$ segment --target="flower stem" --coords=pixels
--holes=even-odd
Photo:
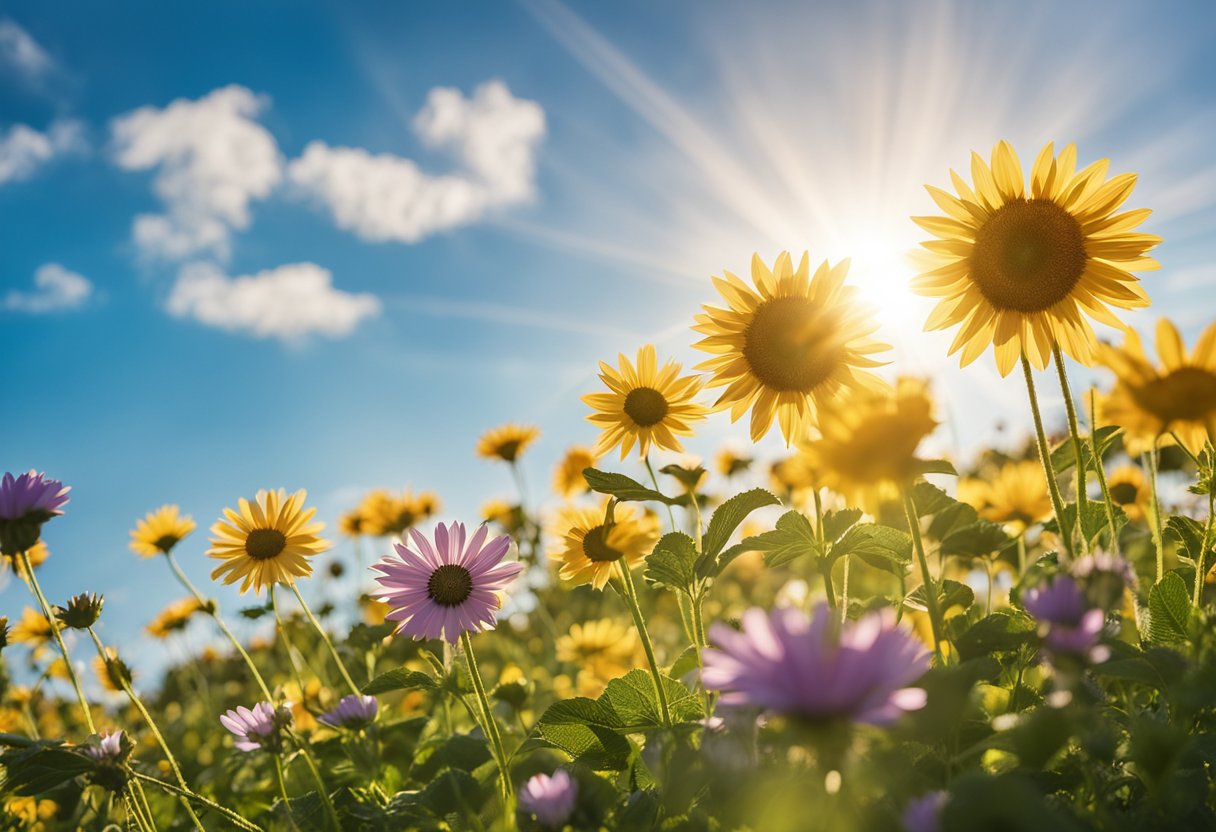
[[[73,667],[71,658],[55,615],[40,586],[26,551],[22,551],[20,555],[21,563],[28,579],[29,585],[37,600],[63,658],[70,681],[76,693],[89,734],[95,734],[96,730],[89,704]]]
[[[1111,537],[1111,547],[1117,554],[1120,548],[1117,525],[1114,510],[1114,503],[1104,471],[1104,466],[1098,445],[1097,434],[1098,424],[1095,392],[1091,387],[1090,394],[1090,436],[1091,452],[1095,461],[1095,467],[1099,484],[1103,497],[1104,505]]]
[[[647,453],[642,459],[651,479],[655,491],[661,493],[661,489],[654,469]],[[680,531],[674,516],[673,506],[669,503],[665,503],[672,531]]]
[[[149,775],[134,770],[130,773],[135,779],[158,787],[168,793],[194,801],[207,808],[223,816],[230,822],[237,826],[250,832],[262,832],[262,829],[229,809],[203,796],[191,791],[185,791],[171,784]]]
[[[121,688],[148,726],[166,758],[177,782],[184,791],[191,791],[172,751],[151,714],[131,686],[128,680],[119,673],[111,673]],[[108,666],[110,661],[104,645],[91,626],[88,632],[104,665]],[[180,800],[196,829],[205,832],[205,828],[187,800],[179,797]]]
[[[1079,534],[1082,552],[1088,552],[1089,544],[1084,529],[1084,519],[1087,513],[1088,504],[1087,481],[1087,469],[1083,456],[1083,446],[1075,406],[1067,376],[1063,356],[1058,344],[1053,344],[1053,356],[1065,405],[1067,420],[1075,458],[1077,515],[1074,527]]]
[[[1031,367],[1024,353],[1021,357],[1021,362],[1036,432],[1040,460],[1043,467],[1057,525],[1066,554],[1070,559],[1074,556],[1070,529],[1064,529],[1064,506],[1051,458],[1050,446],[1044,429]]]
[[[268,686],[254,662],[239,640],[231,631],[220,614],[218,604],[213,600],[205,597],[188,578],[172,554],[167,552],[166,559],[179,581],[196,599],[206,609],[221,631],[225,635],[246,664],[266,700],[271,703],[275,701]]]
[[[500,730],[493,714],[484,683],[480,674],[472,647],[471,639],[468,632],[464,630],[459,637],[473,684],[486,723],[486,727],[499,770],[500,778],[500,787],[504,816],[512,827],[514,826],[514,792],[511,780],[509,759],[507,755]]]
[[[272,584],[267,588],[272,611],[277,625],[279,636],[282,642],[298,686],[300,690],[300,696],[304,698],[306,689],[300,662],[302,658],[289,635],[278,608],[274,585]]]
[[[288,585],[292,590],[307,617],[317,631],[327,648],[339,670],[341,675],[353,694],[358,695],[362,693],[348,672],[338,652],[329,635],[315,617],[294,581],[290,581]]]
[[[293,829],[299,830],[299,826],[295,823],[294,816],[290,809],[290,797],[287,789],[283,764],[279,754],[272,754],[278,787],[284,804],[284,808],[287,814]]]
[[[841,599],[840,601],[841,623],[847,622],[848,617],[849,595],[849,586],[850,558],[847,554],[843,559],[842,568]]]
[[[320,772],[309,748],[307,741],[292,732],[288,731],[289,736],[294,740],[304,760],[317,787],[335,832],[341,832],[342,827],[337,815],[336,810]]]
[[[903,500],[905,515],[913,542],[916,556],[921,573],[923,589],[933,637],[935,654],[939,665],[945,663],[941,647],[943,627],[938,601],[937,593],[928,564],[916,509],[910,491],[905,490]]]
[[[819,563],[827,562],[826,537],[823,527],[823,517],[822,500],[819,488],[815,487],[813,491],[813,495],[815,514],[815,522],[814,533],[819,545]],[[824,583],[826,596],[829,607],[833,610],[837,609],[837,601],[830,568],[825,570],[821,568],[820,570]],[[813,607],[813,602],[810,601],[810,593],[808,588],[808,607]]]
[[[677,608],[680,614],[682,628],[689,641],[696,647],[697,641],[697,635],[694,622],[694,614],[690,608],[692,604],[680,593],[676,593]],[[648,472],[655,491],[661,492],[656,473],[647,455],[643,456],[644,465]],[[673,533],[680,530],[677,524],[671,503],[665,503],[671,529]],[[700,524],[698,519],[698,530]],[[699,544],[696,549],[699,551]],[[698,657],[700,652],[698,647]]]
[[[1164,573],[1164,561],[1163,528],[1158,488],[1159,436],[1154,441],[1150,452],[1146,455],[1150,474],[1150,482],[1153,522],[1152,528],[1153,542],[1156,552],[1156,581],[1160,581]]]
[[[123,798],[130,820],[134,820],[136,826],[140,831],[155,832],[155,828],[139,803],[138,793],[142,793],[142,787],[136,782],[127,786],[123,791]]]
[[[1196,563],[1196,569],[1193,596],[1193,606],[1198,607],[1202,599],[1202,593],[1206,578],[1207,567],[1206,560],[1206,554],[1209,547],[1213,529],[1214,515],[1216,515],[1216,489],[1210,489],[1208,496],[1208,515],[1198,557]]]
[[[663,726],[668,727],[672,725],[669,705],[666,692],[655,656],[653,645],[639,605],[636,589],[631,572],[626,563],[619,563],[624,589],[624,594],[641,641],[651,673],[660,707]]]

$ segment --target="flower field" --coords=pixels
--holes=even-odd
[[[171,641],[189,626],[210,633],[208,646],[153,681],[131,675],[121,643],[105,643],[96,625],[108,612],[103,596],[46,597],[37,577],[48,553],[43,528],[73,522],[70,486],[38,471],[6,473],[0,486],[0,551],[27,598],[0,626],[5,671],[0,709],[0,820],[5,828],[48,830],[756,830],[1216,830],[1216,529],[1216,322],[1191,345],[1163,318],[1150,351],[1118,313],[1151,305],[1139,275],[1154,268],[1157,237],[1137,230],[1150,210],[1128,205],[1137,176],[1111,173],[1106,159],[1081,167],[1076,148],[1047,145],[1026,166],[1006,141],[943,188],[927,187],[941,214],[911,218],[925,233],[913,290],[938,302],[924,328],[952,330],[960,365],[993,360],[1005,384],[1022,387],[1036,432],[1023,448],[985,449],[967,459],[930,459],[925,440],[946,426],[929,380],[902,374],[843,262],[816,262],[810,254],[752,259],[750,275],[707,278],[702,310],[688,310],[689,344],[706,357],[689,368],[635,343],[599,367],[599,385],[582,397],[599,441],[548,461],[536,456],[537,427],[504,423],[478,439],[475,453],[515,475],[517,499],[486,504],[480,517],[449,517],[433,492],[372,490],[327,530],[304,490],[235,495],[221,517],[195,520],[188,506],[166,504],[129,523],[131,569],[172,573],[181,596],[147,606],[148,633]],[[730,420],[752,444],[726,447],[708,464],[652,464],[658,452],[676,452],[711,419]],[[225,609],[179,563],[207,557],[213,581],[239,588],[245,607]],[[231,626],[238,618],[274,622],[273,638],[242,641]],[[354,573],[359,593],[303,592],[299,587]],[[1102,369],[1097,390],[1070,387],[1069,362]],[[755,443],[780,433],[787,452],[767,459]],[[534,501],[524,483],[550,471],[546,497]],[[108,698],[92,702],[81,674],[95,673]],[[1091,321],[1123,331],[1113,344],[1098,339]],[[1061,412],[1044,411],[1039,393],[1062,394]]]

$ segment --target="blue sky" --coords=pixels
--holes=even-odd
[[[264,487],[304,488],[329,522],[371,486],[433,488],[444,498],[446,518],[471,518],[483,499],[512,492],[508,473],[473,456],[478,433],[508,419],[541,425],[545,435],[526,462],[536,498],[566,445],[595,439],[577,395],[595,389],[595,363],[654,340],[662,353],[692,362],[690,317],[715,296],[708,278],[726,268],[744,274],[751,254],[809,249],[813,259],[854,257],[853,278],[876,304],[899,371],[931,375],[946,407],[941,449],[961,454],[994,437],[998,420],[1024,431],[1024,390],[996,374],[989,357],[962,371],[944,355],[949,338],[919,333],[928,305],[907,293],[904,253],[921,237],[906,216],[933,211],[921,185],[949,183],[947,171],[1006,137],[1026,159],[1046,141],[1077,142],[1082,162],[1109,156],[1113,171],[1141,174],[1129,205],[1151,207],[1163,270],[1146,277],[1155,308],[1127,319],[1147,331],[1160,313],[1177,318],[1189,340],[1215,315],[1216,275],[1210,256],[1216,208],[1216,16],[1207,3],[570,3],[511,3],[6,3],[0,6],[0,340],[0,461],[6,470],[42,469],[74,486],[68,515],[46,528],[54,556],[41,573],[53,600],[89,589],[107,594],[106,636],[141,649],[132,664],[153,668],[164,658],[137,631],[177,590],[162,563],[140,561],[125,545],[135,518],[165,502],[179,502],[205,529],[234,500]],[[701,456],[746,431],[717,415],[688,447]],[[205,533],[196,534],[180,551],[190,574],[206,582]],[[0,612],[14,618],[29,599],[12,581],[0,593]],[[1046,407],[1060,409],[1045,376]],[[243,603],[219,590],[226,608]]]

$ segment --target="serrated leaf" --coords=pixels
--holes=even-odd
[[[779,499],[769,491],[757,488],[736,495],[727,500],[714,511],[703,539],[704,555],[708,558],[714,558],[721,552],[738,526],[754,511],[760,508],[781,503]]]
[[[898,576],[904,575],[912,558],[912,540],[909,534],[897,529],[873,523],[857,524],[849,529],[830,549],[830,560],[848,556],[858,557],[869,565]]]
[[[972,624],[955,642],[960,658],[964,661],[987,654],[1011,651],[1027,643],[1035,636],[1036,624],[1031,617],[1019,611],[1006,611],[1002,610],[989,615]]]
[[[1015,540],[1006,534],[1002,526],[980,518],[975,523],[953,530],[941,540],[940,550],[943,555],[960,555],[974,557],[986,556],[1000,552],[1014,544]]]
[[[611,680],[597,701],[615,714],[630,732],[635,732],[662,727],[661,707],[655,690],[653,678],[647,670],[635,669],[621,677]],[[701,700],[684,683],[660,674],[668,702],[668,707],[673,725],[695,721],[703,718],[705,714]]]
[[[590,489],[595,492],[609,495],[622,502],[653,501],[674,505],[679,503],[681,499],[669,497],[651,488],[646,487],[627,476],[619,473],[601,471],[593,468],[586,468],[583,473]]]
[[[916,460],[916,471],[921,475],[930,474],[936,474],[953,476],[957,477],[958,473],[955,467],[949,460],[943,459],[936,459],[932,460]]]
[[[839,540],[842,535],[857,523],[862,515],[862,511],[854,508],[847,508],[835,511],[830,511],[824,514],[822,522],[825,539],[833,542]]]
[[[397,668],[381,674],[366,684],[362,689],[362,693],[369,695],[375,695],[400,690],[422,689],[427,690],[436,689],[438,685],[432,677],[425,673],[404,668]]]
[[[935,582],[940,611],[944,612],[954,606],[960,606],[964,609],[969,608],[974,602],[974,591],[968,586],[952,579],[946,579],[940,583]],[[922,584],[906,596],[903,603],[908,608],[920,611],[927,611],[925,588]]]
[[[1058,474],[1073,468],[1076,463],[1076,458],[1071,437],[1066,437],[1051,450],[1051,459],[1054,469]],[[1100,456],[1104,457],[1113,444],[1120,430],[1118,426],[1103,426],[1098,429],[1094,435],[1098,446]],[[1096,470],[1089,437],[1085,435],[1082,439],[1082,458],[1087,471],[1092,471]]]
[[[698,667],[698,649],[694,646],[690,646],[684,650],[672,665],[667,674],[675,679],[680,679],[685,675]]]
[[[295,829],[301,832],[322,832],[329,827],[324,805],[320,795],[315,790],[291,798],[286,802],[277,798],[271,808],[272,815],[287,828]]]
[[[651,584],[662,586],[691,595],[694,590],[697,577],[696,566],[698,556],[693,539],[683,532],[673,532],[665,535],[658,541],[653,552],[646,559],[644,578]]]
[[[25,748],[10,750],[0,755],[0,767],[4,768],[3,792],[26,796],[38,795],[55,788],[94,768],[94,762],[82,755],[48,743],[42,743]]]
[[[1151,587],[1149,594],[1149,620],[1147,630],[1148,640],[1156,642],[1174,642],[1186,640],[1189,619],[1191,611],[1191,600],[1184,581],[1176,572],[1169,572],[1163,576],[1161,580]]]
[[[1109,544],[1109,523],[1104,502],[1091,500],[1086,502],[1086,509],[1081,516],[1082,532],[1091,545],[1099,543]],[[1064,505],[1063,516],[1065,526],[1070,528],[1075,525],[1078,509],[1077,503],[1071,502]],[[1114,509],[1116,528],[1121,529],[1128,521],[1122,509],[1116,505]],[[1054,518],[1043,523],[1043,529],[1059,534],[1059,525]]]
[[[786,513],[776,522],[774,530],[748,538],[743,542],[749,549],[763,552],[766,564],[771,567],[778,566],[804,555],[808,555],[817,558],[823,554],[810,521],[798,511],[794,510]]]
[[[669,464],[659,469],[659,472],[673,477],[689,490],[695,490],[707,473],[706,469],[699,465],[691,468],[687,468],[676,464]]]
[[[1191,518],[1180,515],[1173,515],[1168,518],[1164,531],[1167,537],[1175,541],[1192,565],[1198,562],[1203,546],[1205,529],[1203,524]],[[1213,561],[1210,555],[1212,550],[1210,548],[1204,556],[1204,562],[1210,567]]]
[[[941,489],[925,481],[920,481],[913,486],[912,496],[918,515],[922,517],[936,514],[957,502]]]
[[[615,713],[596,700],[579,697],[555,703],[546,710],[537,724],[537,733],[547,743],[564,751],[589,768],[601,771],[611,770],[621,771],[628,767],[633,745],[619,732],[625,727]]]

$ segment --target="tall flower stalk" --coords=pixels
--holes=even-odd
[[[1097,477],[1103,498],[1104,508],[1110,533],[1110,548],[1118,554],[1120,547],[1113,499],[1105,473],[1101,450],[1098,444],[1097,434],[1098,428],[1098,416],[1095,391],[1091,388],[1089,397],[1090,411],[1090,449],[1094,459]]]
[[[1077,533],[1074,542],[1079,537],[1081,552],[1088,552],[1089,547],[1087,537],[1084,530],[1084,519],[1088,510],[1087,475],[1087,466],[1084,461],[1083,448],[1075,406],[1065,367],[1063,355],[1057,343],[1053,347],[1054,361],[1065,405],[1067,419],[1075,461],[1076,491],[1076,500],[1077,510],[1075,522],[1069,532],[1072,537],[1074,528]],[[1100,460],[1095,457],[1095,463],[1100,465]]]
[[[639,603],[635,584],[627,563],[620,563],[620,573],[622,578],[623,594],[632,616],[642,644],[654,685],[660,708],[663,725],[669,727],[671,723],[671,714],[663,681],[656,658],[654,648]]]
[[[941,664],[944,660],[941,646],[944,630],[937,589],[931,574],[927,560],[918,514],[910,492],[905,492],[903,499],[903,506],[921,575],[927,613],[928,613],[934,642],[934,651],[937,662]]]
[[[495,718],[475,657],[469,633],[465,631],[460,634],[460,641],[484,721],[483,727],[490,742],[492,751],[498,767],[500,787],[504,818],[514,819],[515,809],[515,796],[510,773],[510,760],[507,754],[500,729]]]
[[[1030,362],[1024,354],[1020,357],[1035,428],[1038,450],[1062,543],[1066,553],[1070,560],[1074,555],[1074,551],[1071,526],[1065,528],[1065,519],[1064,506],[1057,478],[1051,458],[1051,450],[1044,428]]]
[[[315,616],[300,592],[295,582],[291,580],[288,584],[309,621],[317,631],[338,669],[344,681],[353,694],[357,695],[361,692],[346,668],[331,638]]]

